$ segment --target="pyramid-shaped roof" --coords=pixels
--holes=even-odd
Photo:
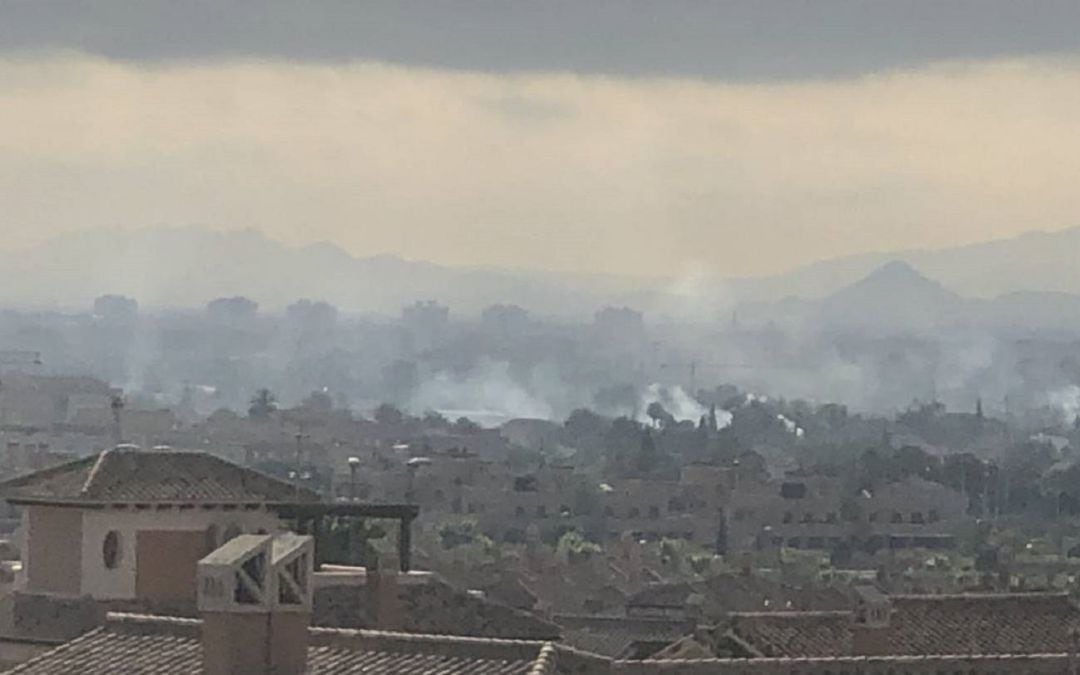
[[[313,502],[321,500],[319,495],[312,491],[233,463],[205,452],[164,450],[145,451],[133,448],[118,447],[95,455],[0,482],[0,496],[15,504],[40,503],[62,504],[153,503],[247,504]]]

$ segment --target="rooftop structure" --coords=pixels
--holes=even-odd
[[[201,620],[128,614],[110,614],[104,625],[15,669],[13,673],[50,675],[112,673],[159,675],[203,673],[207,675],[302,675],[309,672],[330,675],[413,673],[499,675],[542,675],[550,672],[551,647],[543,642],[418,635],[381,631],[310,628],[314,590],[313,575],[314,539],[289,533],[281,535],[240,535],[198,561],[198,604]]]
[[[319,495],[309,490],[232,463],[205,452],[164,450],[145,451],[129,446],[121,446],[102,453],[22,476],[0,483],[0,494],[11,503],[23,505],[87,506],[113,504],[200,504],[260,505],[319,501]]]

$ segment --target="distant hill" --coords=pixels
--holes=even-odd
[[[855,283],[833,293],[821,302],[818,320],[835,327],[850,325],[874,326],[881,330],[905,329],[910,330],[931,328],[953,319],[965,306],[965,300],[936,281],[930,280],[904,261],[890,261]]]
[[[769,306],[783,299],[787,313],[809,313],[842,323],[855,319],[899,324],[965,318],[973,310],[975,320],[1006,324],[1028,321],[1061,323],[1063,313],[1075,316],[1080,297],[1080,227],[1051,233],[1037,232],[1010,239],[941,250],[867,254],[819,262],[783,275],[753,279],[715,280],[707,278],[653,282],[599,275],[557,275],[537,271],[445,266],[391,256],[357,257],[327,242],[292,248],[252,230],[218,231],[201,228],[98,230],[69,234],[25,252],[0,258],[0,304],[85,308],[100,294],[119,293],[134,296],[145,306],[197,307],[218,296],[248,295],[266,308],[278,308],[299,298],[326,299],[344,310],[395,314],[415,300],[433,299],[449,305],[456,314],[469,314],[495,303],[517,303],[538,314],[588,316],[603,305],[631,305],[654,317],[685,317],[726,321],[737,304]],[[983,299],[987,304],[963,302],[962,298]]]
[[[1032,291],[1080,294],[1080,227],[1051,232],[1032,232],[1017,237],[937,250],[919,250],[873,253],[832,259],[812,264],[785,274],[762,278],[732,280],[731,285],[735,293],[745,301],[776,301],[790,294],[805,298],[823,298],[859,280],[890,261],[903,261],[945,287],[965,297],[986,298],[1022,291]]]
[[[800,299],[789,297],[779,301],[750,304],[757,322],[769,321],[794,323],[825,330],[852,330],[874,334],[898,334],[925,333],[956,328],[983,329],[998,335],[1028,336],[1037,331],[1045,337],[1054,335],[1070,338],[1080,331],[1080,294],[1040,291],[1019,291],[988,299],[963,297],[902,261],[889,261],[862,278],[820,299]]]
[[[612,278],[562,278],[523,271],[448,267],[390,256],[357,258],[329,243],[292,248],[252,230],[219,232],[199,227],[144,230],[99,230],[63,236],[27,252],[0,260],[0,300],[8,304],[88,307],[94,297],[108,292],[132,295],[145,306],[199,307],[215,297],[245,295],[272,309],[301,298],[324,299],[347,310],[398,314],[402,306],[418,300],[432,299],[448,304],[456,312],[471,313],[493,303],[516,303],[543,314],[591,313],[600,305],[634,289]]]

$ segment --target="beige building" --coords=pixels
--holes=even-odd
[[[776,547],[819,550],[831,550],[842,544],[870,551],[905,548],[947,548],[953,545],[956,528],[967,519],[968,499],[961,493],[939,484],[913,477],[875,490],[850,495],[837,479],[821,476],[789,477],[783,481],[743,482],[732,489],[726,513],[726,537],[728,550],[734,551]]]
[[[543,675],[555,673],[555,646],[547,642],[424,635],[380,631],[310,628],[316,582],[313,573],[314,543],[310,537],[287,534],[276,536],[238,536],[198,562],[198,619],[112,613],[102,627],[20,666],[11,672],[21,675],[94,675],[98,674],[161,675],[204,673],[208,675],[392,675],[422,673],[450,675]]]
[[[145,451],[122,446],[99,454],[0,483],[0,493],[8,502],[22,508],[21,545],[24,566],[15,586],[21,594],[58,598],[91,598],[101,601],[128,601],[139,607],[183,610],[193,607],[196,562],[224,542],[242,533],[275,533],[282,528],[273,507],[283,504],[318,501],[316,494],[201,452]]]

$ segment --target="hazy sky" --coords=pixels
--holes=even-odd
[[[0,248],[19,248],[76,228],[197,225],[258,229],[290,243],[331,240],[357,255],[392,253],[439,262],[658,275],[704,266],[729,275],[768,274],[821,258],[870,250],[944,246],[1080,223],[1080,2],[984,0],[957,2],[475,2],[297,3],[7,0],[0,5]]]

